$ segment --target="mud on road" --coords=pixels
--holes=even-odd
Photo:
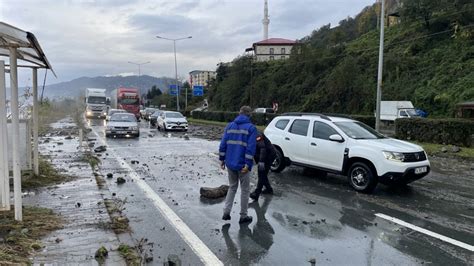
[[[102,123],[90,123],[96,137],[108,147],[101,157],[103,174],[112,173],[125,179],[126,184],[117,184],[113,178],[106,181],[111,193],[127,200],[125,212],[130,220],[130,225],[137,238],[145,236],[156,245],[153,256],[159,260],[176,254],[184,264],[202,264],[202,258],[178,232],[166,216],[153,205],[150,195],[159,197],[223,264],[304,265],[312,261],[325,265],[418,265],[428,263],[435,265],[469,265],[473,259],[473,253],[467,249],[381,218],[377,214],[383,214],[462,242],[469,248],[474,244],[474,205],[473,197],[474,179],[473,171],[467,162],[459,162],[453,159],[431,158],[433,172],[428,176],[404,188],[395,189],[380,185],[372,195],[357,193],[350,188],[345,177],[333,175],[322,177],[298,167],[290,167],[279,174],[271,173],[269,177],[276,193],[250,205],[249,214],[255,218],[252,224],[241,226],[237,223],[239,200],[236,196],[231,223],[227,224],[221,220],[223,200],[204,200],[199,197],[199,187],[217,187],[227,183],[227,174],[219,168],[217,150],[223,128],[215,126],[192,126],[188,132],[159,132],[142,122],[142,133],[140,139],[104,139]],[[251,186],[255,186],[256,176],[253,172]],[[150,188],[144,193],[143,184]],[[140,180],[145,182],[140,185],[136,184]]]

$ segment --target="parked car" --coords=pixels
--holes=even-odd
[[[149,123],[150,121],[150,126],[152,127],[156,127],[157,123],[157,120],[158,116],[159,116],[165,111],[159,110],[157,111],[156,111],[151,115],[150,116]]]
[[[371,192],[379,182],[389,185],[405,185],[427,175],[430,171],[430,163],[425,152],[422,147],[408,142],[386,137],[363,123],[346,118],[330,117],[318,114],[290,113],[274,118],[265,130],[265,134],[274,145],[277,151],[277,158],[270,169],[276,172],[281,172],[287,165],[292,164],[317,169],[324,174],[329,172],[343,175],[347,175],[349,183],[356,191],[365,192]]]
[[[145,114],[145,110],[146,108],[142,106],[140,106],[140,112],[139,110],[140,116],[143,120]]]
[[[106,126],[105,133],[106,137],[114,137],[118,136],[133,137],[139,137],[140,133],[139,126],[135,115],[131,113],[116,113],[111,116],[109,121]]]
[[[164,131],[171,130],[182,130],[187,131],[188,129],[188,122],[186,118],[180,113],[179,112],[167,111],[163,111],[157,118],[157,126],[158,130],[159,130],[163,129]]]
[[[108,113],[106,117],[106,120],[109,121],[111,116],[116,113],[127,113],[127,111],[122,109],[109,109]]]
[[[150,115],[154,113],[154,112],[158,110],[159,109],[153,108],[146,108],[144,111],[144,115],[143,119],[146,119],[144,120],[149,121],[150,117]]]
[[[273,109],[271,108],[257,108],[253,110],[255,111],[253,112],[258,113],[275,113]]]

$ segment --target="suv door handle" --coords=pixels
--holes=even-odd
[[[310,145],[313,146],[317,146],[317,144],[313,142],[311,142]]]
[[[285,136],[285,140],[290,140],[290,138],[286,137]]]

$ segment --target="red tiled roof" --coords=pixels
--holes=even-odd
[[[279,38],[268,38],[270,39],[263,40],[259,42],[254,43],[254,45],[289,45],[296,44],[296,41],[287,39]]]

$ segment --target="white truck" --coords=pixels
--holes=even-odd
[[[408,118],[419,117],[411,101],[381,101],[380,116],[380,121],[394,122],[398,118]]]
[[[86,118],[105,118],[107,115],[107,109],[108,109],[106,93],[106,89],[96,88],[86,88],[85,96],[86,110]]]

